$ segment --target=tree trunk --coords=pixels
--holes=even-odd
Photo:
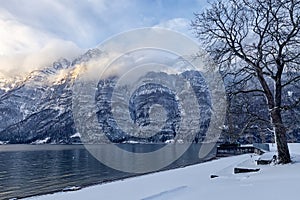
[[[273,111],[271,111],[271,115],[272,123],[274,127],[276,143],[278,151],[278,159],[279,163],[284,164],[290,163],[291,161],[290,155],[287,143],[286,134],[286,130],[284,126],[282,121],[280,109],[275,107]]]
[[[278,162],[282,164],[290,163],[291,161],[290,155],[287,142],[286,135],[286,130],[285,128],[282,120],[280,107],[281,105],[281,98],[282,90],[281,77],[283,69],[283,67],[282,66],[278,66],[278,71],[276,74],[275,93],[275,97],[273,97],[272,93],[265,79],[264,78],[261,68],[257,67],[257,75],[259,82],[260,82],[263,89],[265,91],[266,99],[267,100],[269,109],[270,109],[271,123],[273,126],[275,134],[275,138],[277,146],[278,154]]]

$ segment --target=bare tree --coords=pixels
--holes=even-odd
[[[278,151],[278,161],[283,164],[291,162],[286,136],[286,129],[283,122],[282,115],[282,110],[299,105],[299,99],[294,100],[294,105],[283,105],[282,100],[282,92],[285,87],[292,84],[299,84],[300,80],[299,72],[300,64],[300,0],[218,0],[210,4],[210,7],[201,13],[196,13],[191,25],[197,37],[203,44],[215,61],[219,64],[221,72],[227,76],[231,76],[236,78],[235,83],[241,86],[237,93],[261,93],[266,99],[266,105],[268,107],[270,122],[272,124]],[[259,84],[249,87],[248,81],[254,79]],[[287,76],[283,79],[283,74],[291,74]]]

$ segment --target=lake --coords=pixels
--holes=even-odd
[[[78,186],[85,187],[91,185],[98,184],[137,175],[137,174],[119,171],[106,166],[93,157],[84,145],[0,145],[0,199],[20,198],[25,197],[61,191],[68,186]],[[171,164],[160,170],[163,170],[180,167],[202,162],[210,159],[214,157],[216,151],[215,147],[205,158],[199,158],[198,155],[201,144],[192,144],[180,158]],[[118,146],[128,151],[141,151],[141,149],[146,152],[155,151],[163,145],[157,144],[123,144]],[[113,144],[98,145],[109,151]],[[152,161],[154,162],[160,162],[163,156]],[[139,163],[139,165],[147,165],[150,163]]]

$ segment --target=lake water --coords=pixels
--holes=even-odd
[[[91,185],[124,178],[127,177],[137,175],[120,171],[107,167],[96,159],[87,151],[83,145],[0,145],[0,199],[20,198],[25,197],[61,191],[68,186],[79,186],[83,187]],[[184,154],[177,160],[162,170],[180,167],[192,164],[199,163],[211,158],[215,155],[215,148],[203,159],[199,159],[198,155],[201,144],[192,144]],[[137,150],[146,149],[145,152],[158,149],[158,145],[146,144],[122,144],[121,148],[133,151]],[[109,149],[112,145],[102,145],[101,148]],[[160,157],[152,162],[158,162],[164,157]],[[146,167],[147,163],[139,163]]]

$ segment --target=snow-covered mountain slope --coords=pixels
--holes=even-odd
[[[3,87],[12,86],[0,94],[0,140],[3,143],[39,143],[39,141],[45,141],[49,143],[67,143],[78,142],[79,137],[72,137],[76,132],[72,112],[72,85],[82,64],[100,56],[103,53],[97,49],[93,49],[72,61],[61,59],[53,63],[53,65],[43,69],[34,71],[21,80],[16,81],[15,85],[7,83],[3,84]],[[112,76],[99,81],[97,92],[95,96],[99,110],[96,111],[98,115],[99,125],[112,142],[136,141],[143,142],[162,142],[174,138],[180,115],[179,105],[172,91],[160,85],[153,84],[143,85],[132,97],[132,104],[130,112],[132,113],[132,120],[143,126],[147,125],[149,119],[148,112],[152,104],[159,104],[163,106],[167,112],[167,120],[165,125],[161,131],[154,136],[149,138],[141,136],[137,137],[130,137],[119,128],[113,121],[110,104],[110,97],[118,77]],[[199,124],[200,131],[196,138],[198,140],[202,140],[209,123],[210,111],[209,94],[204,80],[202,76],[199,72],[187,71],[180,75],[190,83],[197,96],[201,110],[202,121]],[[169,75],[165,73],[159,74],[151,72],[145,76],[161,76],[166,80],[171,79]],[[195,138],[189,138],[192,142]]]
[[[36,141],[46,141],[49,143],[76,143],[80,142],[80,137],[72,137],[76,132],[72,111],[72,87],[75,80],[84,68],[84,64],[105,54],[100,49],[92,49],[72,61],[61,58],[50,66],[34,71],[23,77],[18,77],[6,79],[1,76],[0,81],[0,143],[36,143]],[[118,76],[109,76],[104,79],[99,81],[96,93],[94,97],[97,105],[97,114],[99,126],[112,142],[159,142],[172,141],[177,133],[178,125],[180,118],[180,107],[177,100],[172,91],[158,84],[146,84],[135,91],[129,99],[131,103],[125,110],[130,113],[131,121],[141,126],[147,126],[149,123],[149,110],[152,105],[159,104],[165,108],[167,120],[161,131],[150,137],[140,136],[142,135],[127,134],[119,128],[113,118],[110,103],[112,92],[118,79]],[[209,125],[211,112],[209,94],[204,80],[200,72],[192,71],[186,71],[175,75],[171,75],[164,73],[150,72],[144,76],[147,78],[160,77],[161,79],[172,82],[172,76],[180,77],[189,82],[195,93],[199,106],[200,117],[199,124],[200,131],[198,131],[195,138],[182,138],[179,140],[196,142],[202,141]],[[284,119],[295,125],[290,127],[289,132],[289,141],[300,141],[299,126],[299,116],[300,110],[299,106],[292,112],[288,111],[284,113]],[[264,135],[265,142],[272,141],[273,137],[272,133],[266,129],[259,133],[253,124],[247,133],[239,136],[239,141],[243,143],[249,141],[247,137],[251,136],[253,142],[262,142],[261,135]],[[267,111],[263,106],[264,100],[261,98],[252,98],[253,101],[251,107],[257,113],[262,113],[263,117],[267,117]],[[243,129],[247,120],[248,115],[238,116],[233,119],[238,133]],[[291,98],[300,94],[300,89],[297,87],[284,91],[284,102],[288,102]],[[226,141],[229,138],[225,136],[221,138]],[[176,82],[175,87],[179,88],[180,84]],[[127,88],[128,91],[133,88]]]
[[[71,62],[65,59],[61,59],[53,63],[53,65],[43,69],[34,71],[30,73],[22,79],[12,80],[4,85],[7,88],[12,85],[9,89],[0,94],[0,141],[7,143],[30,143],[39,140],[43,140],[50,137],[47,141],[53,143],[68,143],[75,139],[69,137],[76,132],[75,129],[71,111],[72,95],[72,84],[76,76],[78,69],[77,63],[82,63],[92,59],[100,55],[101,51],[97,49],[93,49]],[[13,86],[13,81],[17,81]]]
[[[122,87],[122,94],[114,94],[119,98],[117,102],[124,102],[124,104],[113,108],[124,111],[124,113],[119,112],[117,116],[125,116],[129,112],[133,123],[143,127],[150,124],[149,109],[154,105],[161,105],[164,109],[166,113],[166,120],[162,128],[156,134],[146,138],[144,135],[137,135],[140,133],[127,133],[119,128],[112,112],[112,108],[110,103],[112,94],[116,85],[117,77],[99,81],[96,97],[98,112],[98,120],[103,132],[108,136],[111,141],[118,142],[132,141],[141,142],[164,142],[168,140],[172,140],[178,133],[178,129],[181,118],[181,110],[180,105],[173,91],[163,85],[156,83],[147,83],[140,86],[134,93],[127,97],[129,102],[128,108],[126,108],[126,100],[124,101],[124,94],[130,94],[131,87]],[[199,109],[200,116],[198,116],[199,120],[198,127],[194,127],[200,131],[198,131],[195,138],[188,138],[187,134],[178,139],[186,142],[201,141],[203,140],[208,127],[211,114],[210,101],[209,92],[204,79],[199,71],[187,71],[177,75],[171,75],[176,77],[180,76],[189,81],[192,87],[198,101],[199,108],[192,108],[195,109]],[[181,82],[177,82],[167,74],[162,72],[159,73],[151,72],[146,74],[143,78],[152,80],[154,77],[171,82],[177,87],[180,88]],[[156,115],[151,123],[158,123],[165,120],[160,116]],[[193,127],[185,127],[191,131]],[[125,110],[121,108],[125,106]]]

